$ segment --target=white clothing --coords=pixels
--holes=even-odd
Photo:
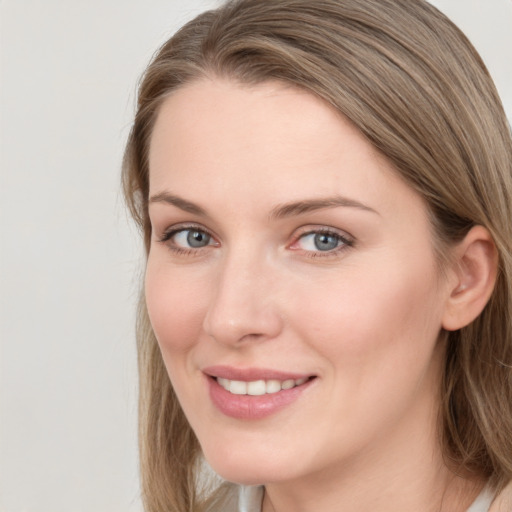
[[[466,512],[488,512],[491,506],[493,500],[495,496],[487,486],[483,490]]]
[[[264,486],[237,486],[234,494],[230,496],[223,506],[222,511],[219,508],[219,512],[261,512],[264,490]],[[486,487],[469,508],[466,512],[489,512],[490,507],[493,500],[494,496],[490,489]]]

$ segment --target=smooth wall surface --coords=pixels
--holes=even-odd
[[[214,6],[216,0],[72,0],[0,0],[0,378],[0,512],[140,512],[136,449],[136,375],[133,324],[141,257],[137,234],[127,218],[120,194],[119,173],[122,151],[133,113],[136,81],[154,50],[180,25],[198,12]],[[511,120],[512,116],[512,0],[438,0],[434,2],[460,25],[481,52],[497,82]]]

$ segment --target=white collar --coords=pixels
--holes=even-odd
[[[238,505],[238,512],[261,512],[262,503],[264,492],[264,486],[239,486]],[[494,494],[488,486],[486,486],[466,512],[488,512],[494,498]]]
[[[488,486],[486,486],[479,495],[473,503],[468,509],[467,512],[488,512],[494,498],[494,494]]]

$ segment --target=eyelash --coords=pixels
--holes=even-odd
[[[287,247],[294,251],[301,251],[305,257],[312,258],[330,258],[337,257],[354,245],[355,241],[350,237],[331,228],[319,227],[320,228],[309,229],[295,236],[292,242]],[[174,253],[178,255],[189,256],[200,255],[201,250],[216,244],[208,244],[207,246],[196,248],[187,248],[179,246],[172,242],[172,238],[177,234],[188,231],[193,231],[205,234],[213,240],[215,240],[213,234],[203,227],[192,224],[184,225],[174,226],[166,230],[158,240],[158,242],[164,244]],[[324,234],[335,238],[340,242],[338,246],[330,250],[322,251],[321,250],[313,251],[297,249],[293,249],[293,246],[306,237],[312,235],[317,235]]]
[[[208,246],[200,248],[187,248],[179,246],[172,242],[173,237],[181,232],[192,231],[205,234],[215,241],[214,236],[209,231],[202,227],[197,225],[192,224],[190,225],[184,225],[174,226],[165,231],[157,241],[165,245],[173,252],[178,255],[189,256],[199,255],[200,249],[208,247]]]
[[[334,258],[339,256],[351,247],[353,247],[355,242],[353,238],[349,236],[331,228],[321,227],[316,228],[308,229],[295,237],[293,242],[287,247],[291,248],[301,240],[310,235],[325,235],[336,238],[339,244],[339,245],[333,249],[324,251],[319,250],[315,251],[302,250],[303,254],[309,258]],[[301,249],[291,249],[294,250],[301,251]]]

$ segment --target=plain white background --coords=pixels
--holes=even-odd
[[[140,512],[136,449],[136,369],[133,327],[142,253],[135,229],[130,225],[120,194],[119,177],[121,156],[134,109],[136,82],[153,51],[179,26],[199,12],[215,5],[216,0],[73,0],[0,0],[0,236],[0,512]],[[512,0],[435,0],[435,4],[459,24],[481,52],[496,80],[511,120],[512,116]]]

